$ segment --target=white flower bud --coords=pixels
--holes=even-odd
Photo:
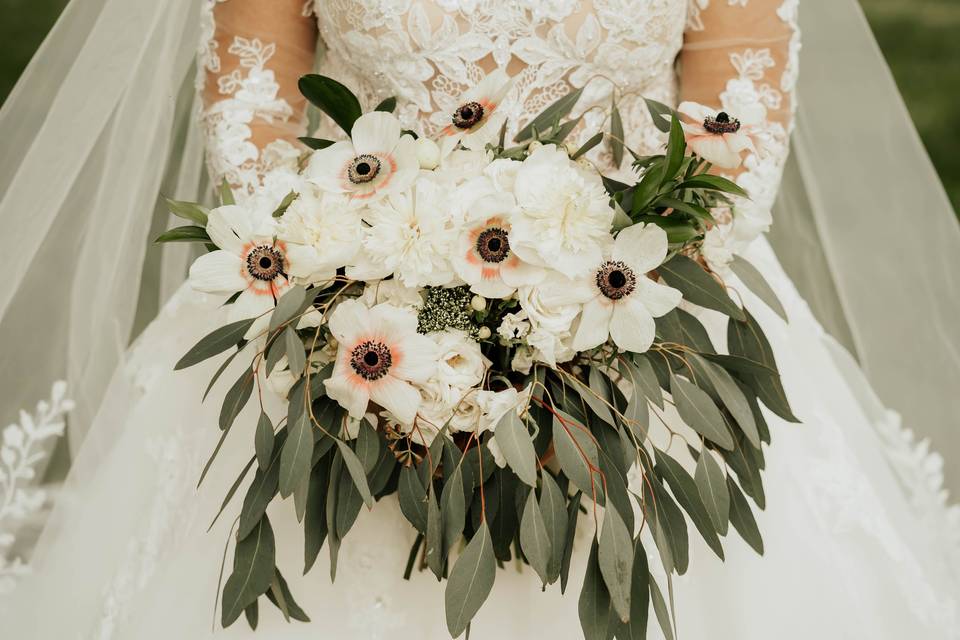
[[[544,145],[540,142],[535,140],[529,143],[528,150],[531,151],[531,152],[542,147]]]
[[[478,339],[485,340],[490,338],[492,334],[491,329],[486,326],[481,326],[478,331]]]
[[[486,299],[479,295],[475,295],[471,300],[471,307],[476,311],[483,311],[486,307]]]
[[[437,144],[432,139],[421,137],[416,140],[416,146],[417,158],[421,168],[427,170],[433,170],[439,165],[440,159],[440,150]]]

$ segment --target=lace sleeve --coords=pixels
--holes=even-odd
[[[306,102],[297,89],[298,78],[312,69],[316,47],[316,24],[304,0],[204,0],[205,30],[201,44],[198,86],[203,98],[202,118],[206,135],[208,168],[212,179],[217,184],[225,178],[236,190],[252,192],[266,173],[279,165],[295,163],[301,150],[295,139],[306,131]]]
[[[730,259],[731,252],[738,252],[769,227],[773,203],[776,197],[789,148],[789,136],[793,124],[800,41],[797,19],[799,0],[691,0],[689,22],[680,59],[680,98],[727,112],[732,116],[751,114],[761,143],[758,151],[747,158],[735,179],[750,193],[751,199],[738,201],[733,218],[709,235],[703,255],[716,266],[723,267]]]

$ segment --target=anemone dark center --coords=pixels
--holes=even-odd
[[[377,176],[381,168],[380,160],[375,156],[368,154],[362,154],[353,159],[348,169],[348,177],[351,182],[355,184],[360,184],[369,182]]]
[[[392,364],[392,356],[389,348],[384,342],[369,340],[358,345],[351,351],[350,364],[354,371],[365,380],[372,381],[378,380],[387,374]]]
[[[598,270],[596,276],[596,283],[598,288],[605,297],[612,300],[619,300],[631,294],[636,288],[637,281],[635,272],[622,261],[607,261]]]
[[[720,134],[735,133],[739,131],[741,124],[739,120],[730,116],[725,112],[719,112],[716,117],[708,116],[704,122],[704,127],[710,134]]]
[[[266,281],[273,281],[279,274],[281,276],[284,263],[284,255],[276,248],[269,245],[261,245],[256,247],[248,253],[246,262],[248,273],[255,279]]]
[[[463,129],[467,129],[477,124],[482,118],[484,114],[484,109],[482,105],[477,102],[473,101],[464,104],[457,108],[452,117],[454,126]]]
[[[499,263],[505,260],[510,254],[510,246],[507,232],[503,228],[491,227],[483,231],[479,236],[477,240],[476,247],[478,253],[483,261],[489,263]]]

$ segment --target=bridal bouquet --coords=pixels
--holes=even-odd
[[[335,575],[338,551],[362,508],[394,498],[418,535],[405,571],[428,570],[445,581],[446,620],[451,636],[462,634],[494,586],[497,569],[515,558],[529,565],[543,583],[566,589],[578,520],[596,521],[578,605],[585,638],[643,638],[650,605],[670,638],[670,614],[642,545],[655,544],[667,579],[688,569],[688,521],[719,557],[730,524],[759,553],[763,544],[747,498],[764,508],[762,445],[770,436],[759,405],[793,421],[770,347],[760,327],[704,257],[704,240],[745,194],[733,181],[711,174],[709,159],[731,167],[752,143],[748,128],[725,114],[699,111],[700,122],[649,101],[651,116],[669,137],[664,154],[642,158],[624,147],[621,117],[613,104],[609,127],[577,149],[565,142],[580,120],[570,117],[580,92],[564,95],[507,142],[505,118],[497,108],[508,87],[505,76],[491,75],[466,95],[437,142],[401,129],[391,98],[367,114],[349,89],[322,75],[303,77],[300,90],[350,136],[342,142],[303,138],[311,150],[283,175],[267,176],[264,189],[236,201],[228,186],[213,211],[192,203],[170,202],[172,211],[195,224],[166,232],[160,241],[202,241],[209,251],[190,268],[193,288],[228,296],[230,323],[208,334],[177,363],[178,370],[230,351],[205,393],[238,357],[244,370],[226,393],[220,413],[221,444],[250,398],[260,405],[251,456],[222,504],[227,505],[252,471],[238,519],[232,570],[222,589],[222,625],[232,625],[242,613],[255,628],[261,595],[292,619],[307,621],[277,566],[268,504],[291,497],[305,532],[304,564],[308,571],[326,543]],[[619,163],[625,150],[633,155],[633,179],[625,183],[602,176],[585,155],[602,143]],[[781,309],[758,271],[737,257],[733,269],[771,308]],[[700,321],[709,315],[726,320],[725,353]],[[263,407],[269,393],[284,399],[285,416],[270,416]]]

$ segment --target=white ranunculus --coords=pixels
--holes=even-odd
[[[520,258],[531,264],[552,268],[571,278],[581,276],[598,262],[604,250],[612,241],[610,234],[614,211],[609,205],[609,199],[597,174],[585,171],[570,160],[566,153],[553,145],[545,145],[532,153],[518,169],[514,189],[518,210],[511,220],[510,247]]]
[[[576,354],[570,343],[572,335],[571,328],[579,312],[579,307],[576,303],[558,302],[545,299],[544,295],[547,290],[540,286],[525,287],[518,290],[518,298],[521,308],[526,314],[531,327],[526,337],[527,343],[534,348],[534,359],[552,365],[570,360]]]
[[[362,236],[361,218],[347,206],[346,198],[342,195],[321,193],[318,198],[312,188],[303,191],[291,204],[280,220],[278,236],[289,243],[288,251],[303,252],[310,258],[307,262],[313,271],[299,270],[290,274],[297,282],[307,284],[327,284],[333,279],[337,270],[351,262],[359,249]]]
[[[429,335],[437,343],[438,362],[437,379],[454,388],[470,388],[478,385],[483,381],[486,371],[490,365],[489,360],[482,354],[480,344],[461,331],[449,330]]]
[[[420,289],[404,286],[399,280],[392,279],[372,281],[368,283],[359,299],[370,308],[377,304],[388,303],[396,307],[410,310],[416,312],[423,304],[423,297]]]
[[[531,327],[526,312],[522,310],[518,312],[504,315],[501,320],[501,323],[497,330],[498,335],[505,340],[510,340],[523,339],[529,332]]]

